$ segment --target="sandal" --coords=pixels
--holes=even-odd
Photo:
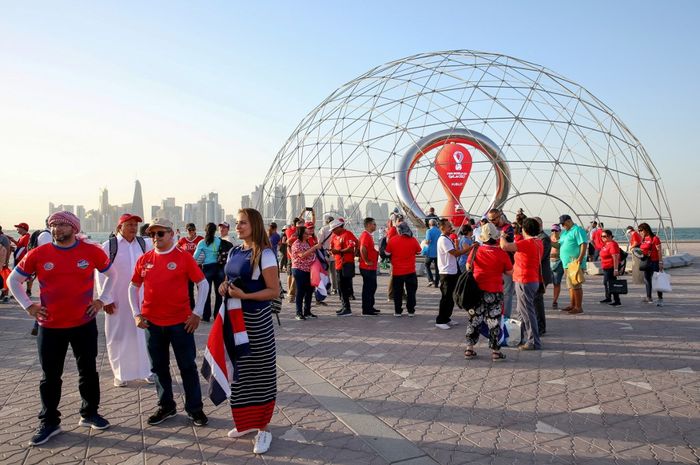
[[[493,352],[492,355],[492,361],[502,361],[506,359],[506,355],[501,352]]]
[[[474,350],[468,349],[464,351],[464,354],[466,359],[472,359],[476,357],[477,355],[477,354]]]

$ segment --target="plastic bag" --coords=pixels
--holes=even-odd
[[[504,318],[504,324],[505,330],[507,333],[507,338],[506,343],[508,347],[517,347],[521,343],[522,339],[522,325],[521,321],[508,318]]]
[[[672,292],[672,289],[670,275],[664,272],[654,272],[652,276],[652,292]]]

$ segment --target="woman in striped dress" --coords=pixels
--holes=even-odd
[[[231,250],[225,268],[226,280],[219,289],[221,293],[241,300],[245,324],[249,339],[251,354],[237,361],[239,380],[231,385],[231,394],[230,403],[235,427],[228,433],[228,437],[237,438],[258,430],[253,451],[257,454],[265,453],[269,449],[272,437],[267,428],[273,414],[277,390],[276,383],[276,360],[274,331],[270,307],[270,300],[280,295],[277,261],[267,236],[261,215],[256,209],[239,209],[236,231],[243,244]]]

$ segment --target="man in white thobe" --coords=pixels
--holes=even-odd
[[[140,217],[126,213],[120,217],[116,236],[102,244],[102,249],[111,257],[117,249],[110,267],[116,271],[116,276],[112,291],[113,301],[104,307],[105,313],[105,334],[108,357],[114,376],[114,385],[118,387],[126,387],[127,381],[143,379],[152,384],[151,367],[147,350],[144,330],[135,326],[128,299],[128,288],[137,260],[143,253],[152,249],[152,243],[137,237],[138,223],[143,221]],[[106,279],[104,275],[98,274],[99,288],[104,286]]]

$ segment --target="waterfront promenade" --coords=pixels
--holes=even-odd
[[[318,321],[295,322],[291,305],[285,303],[281,327],[277,327],[279,396],[271,427],[274,439],[266,456],[252,455],[252,436],[236,440],[225,437],[232,424],[226,404],[216,408],[205,399],[205,411],[211,419],[207,427],[195,428],[188,423],[184,412],[156,427],[146,425],[146,417],[155,407],[155,387],[137,381],[124,388],[113,387],[102,334],[98,361],[102,391],[101,413],[113,423],[109,430],[96,432],[77,426],[79,402],[74,358],[67,357],[61,407],[64,432],[43,446],[32,448],[26,446],[37,424],[39,370],[35,340],[29,333],[31,322],[16,304],[0,304],[0,463],[7,464],[325,464],[370,465],[487,464],[700,464],[700,264],[672,270],[674,292],[666,296],[664,308],[641,303],[642,286],[632,285],[619,310],[597,303],[602,297],[601,276],[590,277],[585,287],[584,314],[572,316],[549,310],[543,351],[522,353],[507,348],[505,363],[492,363],[483,339],[477,347],[478,359],[464,360],[464,314],[456,309],[455,318],[463,324],[445,332],[433,326],[440,291],[427,287],[421,278],[416,318],[394,318],[386,296],[387,276],[381,277],[376,299],[383,315],[377,318],[361,317],[359,301],[355,302],[353,318],[335,318],[334,306],[314,308]],[[209,326],[203,323],[197,333],[199,364]],[[700,244],[682,244],[681,249],[700,257]],[[174,370],[180,411],[183,404],[178,371]],[[355,278],[355,293],[360,296],[360,279]],[[552,303],[550,290],[545,303]]]

